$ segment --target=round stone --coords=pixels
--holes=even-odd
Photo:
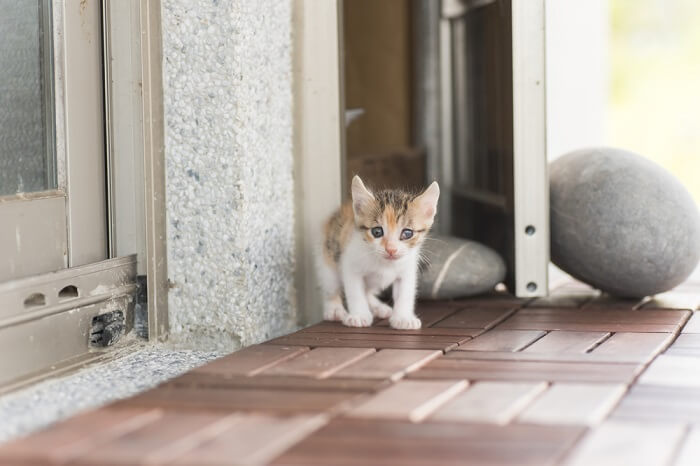
[[[422,251],[425,258],[424,264],[421,268],[418,287],[418,296],[423,299],[450,299],[476,295],[492,290],[496,285],[504,280],[506,269],[503,259],[493,250],[479,243],[459,238],[446,236],[431,236],[424,245]]]
[[[554,263],[567,273],[593,286],[611,294],[624,297],[641,297],[669,290],[684,281],[696,267],[700,258],[700,213],[690,194],[673,175],[651,161],[631,152],[609,148],[593,148],[574,151],[550,163],[551,241],[551,256]]]

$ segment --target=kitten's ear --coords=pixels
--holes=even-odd
[[[439,198],[440,190],[438,184],[434,181],[423,193],[414,199],[413,204],[417,212],[417,214],[424,218],[424,220],[431,223],[436,213],[438,198]]]
[[[375,199],[373,195],[365,186],[359,176],[355,175],[352,180],[352,185],[351,190],[353,210],[355,215],[359,215],[366,207],[369,203],[374,201]]]

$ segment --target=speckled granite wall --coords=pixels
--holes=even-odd
[[[162,0],[166,139],[169,277],[173,285],[169,298],[172,340],[195,348],[229,350],[255,343],[291,330],[297,325],[293,281],[294,262],[293,213],[291,60],[291,0]]]

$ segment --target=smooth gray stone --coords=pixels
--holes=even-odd
[[[626,297],[641,297],[669,290],[681,283],[692,273],[700,259],[700,213],[690,194],[676,178],[664,169],[643,157],[627,151],[609,148],[592,148],[572,152],[550,163],[551,241],[551,256],[554,263],[572,276],[611,294]]]
[[[506,269],[503,259],[493,250],[479,243],[454,237],[444,236],[431,236],[423,246],[422,252],[425,258],[425,263],[421,270],[418,287],[418,296],[423,299],[449,299],[470,296],[483,293],[492,290],[494,286],[504,280]]]

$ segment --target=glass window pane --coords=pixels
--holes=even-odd
[[[56,184],[53,132],[54,128],[51,29],[50,0],[0,0],[0,90],[0,195],[39,191],[55,188]]]

